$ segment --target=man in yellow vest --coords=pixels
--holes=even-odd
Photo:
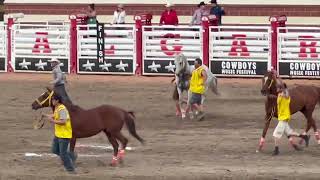
[[[205,92],[205,83],[207,79],[207,75],[205,70],[202,65],[202,61],[200,58],[196,58],[194,63],[195,69],[193,70],[192,75],[190,82],[190,86],[189,90],[191,94],[190,98],[190,102],[191,110],[195,107],[196,113],[196,117],[199,121],[200,120],[204,118],[204,114],[201,101],[202,101],[202,97]]]
[[[305,140],[306,145],[308,146],[309,140],[309,136],[307,135],[298,134],[291,129],[288,122],[289,122],[291,117],[290,106],[291,99],[286,85],[285,83],[282,84],[284,85],[277,88],[278,93],[277,100],[278,120],[279,121],[277,126],[275,129],[273,134],[275,143],[275,148],[273,154],[274,155],[278,155],[279,153],[279,149],[278,144],[279,146],[279,141],[283,134],[286,134],[289,139],[289,141],[294,148],[296,150],[300,150],[302,149],[298,147],[298,145],[294,143],[293,138],[294,137],[299,137]]]
[[[55,136],[53,140],[52,148],[52,152],[60,157],[66,170],[70,173],[75,173],[74,162],[73,158],[70,152],[68,152],[68,148],[70,141],[72,137],[72,129],[70,116],[68,111],[66,107],[62,104],[62,100],[61,96],[55,95],[52,99],[52,104],[53,104],[55,108],[54,113],[53,115],[44,115],[49,118],[50,118],[50,122],[54,123],[55,127]]]

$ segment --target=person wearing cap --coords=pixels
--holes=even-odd
[[[215,15],[218,19],[218,25],[221,25],[222,19],[222,15],[226,15],[225,14],[224,8],[218,5],[216,1],[217,0],[211,0],[210,2],[213,6],[210,10],[210,15]]]
[[[178,19],[176,11],[173,8],[173,4],[169,3],[168,3],[164,6],[166,6],[166,10],[162,13],[160,20],[160,25],[178,25],[179,22]]]
[[[54,91],[62,97],[62,101],[63,103],[67,102],[72,103],[67,93],[66,94],[65,85],[66,79],[64,74],[61,70],[60,68],[60,64],[61,64],[59,60],[55,58],[52,58],[54,59],[48,61],[51,63],[51,67],[53,68],[52,72],[53,74],[53,78],[54,80],[49,83],[52,84],[53,84],[54,90]]]
[[[114,14],[113,19],[111,23],[112,24],[125,24],[125,22],[126,12],[125,12],[123,4],[119,4],[117,7],[117,10],[114,11]]]
[[[205,8],[206,4],[203,2],[201,2],[197,5],[198,7],[197,11],[196,9],[193,15],[192,19],[190,23],[190,25],[200,25],[202,21],[202,17],[207,16],[209,15],[208,11],[205,10]]]

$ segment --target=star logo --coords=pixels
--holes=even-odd
[[[19,63],[19,67],[20,65],[22,69],[24,69],[28,70],[28,65],[31,65],[31,62],[27,62],[25,59],[24,57],[23,62]]]
[[[109,63],[104,62],[104,64],[98,66],[103,70],[109,71],[109,67],[112,67],[112,65],[113,64]]]
[[[173,64],[172,64],[171,60],[168,66],[164,66],[166,67],[164,68],[168,70],[168,72],[173,72],[174,73],[175,72],[174,67],[175,69],[175,65]]]
[[[121,71],[119,70],[126,71],[125,68],[126,67],[128,67],[128,64],[127,63],[123,63],[121,59],[120,64],[116,65],[116,68],[120,69],[118,70]]]
[[[81,66],[85,68],[85,70],[89,70],[92,71],[92,66],[95,66],[95,63],[91,63],[89,62],[91,61],[87,60],[86,64],[84,64]]]
[[[148,68],[152,70],[150,71],[158,72],[158,68],[161,68],[161,65],[159,64],[155,64],[154,60],[152,63],[152,65],[149,65]]]
[[[40,69],[43,70],[44,70],[44,67],[47,66],[47,62],[42,62],[41,58],[38,63],[35,64],[35,65],[39,71]]]

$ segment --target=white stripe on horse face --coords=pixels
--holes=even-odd
[[[265,78],[264,76],[264,83],[265,85],[268,79],[267,75]]]

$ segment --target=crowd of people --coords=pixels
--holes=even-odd
[[[218,22],[219,26],[220,25],[222,21],[222,16],[226,14],[225,13],[224,8],[219,5],[218,5],[216,0],[212,0],[210,1],[211,7],[209,11],[207,8],[208,4],[202,1],[196,6],[199,7],[195,10],[190,22],[190,25],[200,25],[202,20],[202,17],[206,16],[213,15],[217,18]],[[165,10],[163,11],[161,15],[159,24],[162,25],[178,25],[179,21],[178,14],[173,3],[168,2],[165,6]],[[112,20],[109,24],[125,24],[126,12],[123,4],[119,4],[114,12]],[[94,4],[90,4],[87,9],[83,12],[87,17],[87,24],[96,24],[97,22],[97,16]]]

